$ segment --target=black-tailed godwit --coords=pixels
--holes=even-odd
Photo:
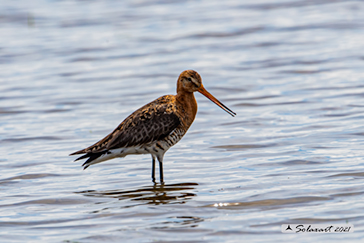
[[[155,159],[157,158],[159,162],[160,176],[161,183],[163,183],[163,159],[165,152],[182,138],[194,121],[197,110],[197,104],[194,96],[194,92],[198,91],[231,115],[237,115],[235,113],[219,101],[204,88],[200,75],[196,71],[190,70],[186,70],[181,73],[177,82],[177,95],[165,95],[145,105],[128,116],[114,131],[98,142],[91,146],[69,155],[85,154],[74,161],[88,158],[83,165],[85,169],[94,164],[118,157],[124,157],[130,154],[151,154],[152,158],[152,177],[154,183],[155,181]]]

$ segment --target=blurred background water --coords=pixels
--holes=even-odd
[[[361,242],[364,237],[364,168],[363,153],[364,73],[364,1],[337,0],[175,1],[96,1],[35,1],[2,1],[0,8],[0,166],[0,242],[187,242],[262,242],[273,241],[296,242]],[[80,162],[73,163],[68,154],[92,144],[110,132],[131,112],[157,97],[167,94],[174,94],[177,77],[184,69],[194,69],[200,73],[207,89],[238,114],[234,119],[202,96],[196,93],[199,109],[196,120],[185,137],[166,153],[164,167],[165,185],[153,184],[150,177],[151,159],[149,155],[131,156],[102,163],[83,171]],[[355,234],[281,234],[281,223],[327,223],[354,224]]]

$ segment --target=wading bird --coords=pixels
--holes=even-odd
[[[231,115],[235,117],[235,113],[219,101],[204,88],[201,77],[196,71],[190,70],[186,70],[181,73],[177,82],[177,95],[165,95],[145,105],[128,116],[114,131],[98,142],[91,146],[69,155],[85,154],[75,160],[87,159],[83,165],[85,169],[92,165],[118,157],[124,157],[130,154],[151,154],[152,158],[152,177],[154,183],[155,181],[155,159],[157,158],[159,163],[160,177],[161,184],[163,181],[163,159],[165,152],[182,138],[194,121],[197,110],[197,104],[194,96],[194,92],[198,91]]]

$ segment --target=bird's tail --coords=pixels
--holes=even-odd
[[[93,153],[87,153],[83,155],[75,160],[76,161],[87,158],[86,162],[81,165],[85,168],[83,169],[86,169],[91,165],[99,163],[104,161],[108,159],[110,159],[108,155],[108,151],[101,151],[103,152]],[[73,155],[72,153],[71,155]]]

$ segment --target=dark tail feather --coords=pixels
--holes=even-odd
[[[90,157],[90,156],[89,152],[88,154],[86,154],[74,160],[75,163],[76,161]]]
[[[84,150],[80,150],[73,153],[69,154],[70,156],[78,154],[83,154],[88,152],[84,151],[87,149],[82,149]]]
[[[101,156],[103,154],[107,152],[101,152],[97,153],[90,153],[89,156],[88,160],[81,166],[84,166],[84,170],[88,168],[91,164],[91,162],[95,160]]]
[[[88,153],[80,157],[75,160],[76,161],[83,159],[88,158],[87,161],[81,166],[84,166],[84,170],[88,168],[91,164],[91,162],[95,160],[101,156],[102,155],[108,152],[106,151],[102,152],[96,153]]]

